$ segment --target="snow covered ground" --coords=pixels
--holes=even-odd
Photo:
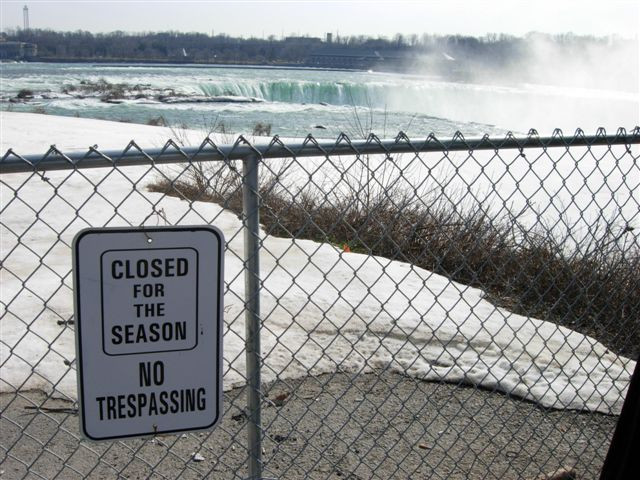
[[[337,371],[368,371],[384,368],[426,380],[462,381],[523,397],[549,407],[619,413],[635,362],[613,354],[596,340],[548,322],[516,315],[487,303],[481,290],[452,282],[443,277],[402,262],[341,251],[328,244],[266,236],[261,256],[262,294],[262,349],[264,360],[263,381]],[[241,223],[235,215],[213,204],[183,201],[147,191],[143,187],[158,175],[144,166],[131,168],[46,172],[46,181],[33,174],[2,175],[1,244],[3,267],[0,273],[2,310],[0,355],[1,373],[0,391],[37,388],[76,398],[74,331],[66,322],[73,314],[70,243],[77,231],[88,226],[104,226],[213,223],[223,231],[228,242],[224,276],[229,288],[225,296],[224,383],[226,389],[243,384],[244,360],[244,327]],[[122,148],[133,138],[144,147],[160,147],[171,134],[169,129],[104,121],[2,112],[1,151],[11,148],[21,154],[45,152],[51,143],[66,152],[96,144],[104,150]],[[191,132],[193,144],[201,140],[196,132]]]

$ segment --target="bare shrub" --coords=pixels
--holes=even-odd
[[[208,163],[200,162],[191,163],[174,178],[164,176],[148,186],[149,190],[179,197],[191,201],[206,201],[216,203],[237,213],[242,213],[242,161],[225,161]],[[274,162],[271,168],[261,170],[259,190],[264,199],[268,199],[268,203],[275,202],[282,195],[281,190],[285,189],[287,172],[290,162]]]
[[[167,123],[165,117],[161,115],[156,117],[151,117],[147,119],[146,124],[152,126],[167,126]]]
[[[640,351],[640,252],[626,225],[617,219],[599,219],[594,228],[576,242],[577,234],[568,227],[562,232],[541,223],[526,227],[509,213],[493,214],[478,202],[449,197],[444,199],[435,190],[427,198],[401,188],[375,191],[369,196],[364,184],[339,196],[306,194],[302,191],[290,196],[279,194],[264,200],[261,218],[267,232],[273,235],[302,238],[348,246],[349,250],[404,261],[446,276],[457,282],[482,288],[493,303],[526,316],[534,316],[566,326],[596,338],[617,352],[636,359]]]
[[[455,281],[483,289],[494,304],[520,314],[552,321],[596,338],[616,352],[636,359],[640,351],[640,252],[631,228],[618,218],[598,218],[587,233],[577,234],[565,218],[563,230],[546,224],[540,220],[534,225],[524,225],[518,217],[507,211],[493,212],[467,192],[447,193],[427,185],[420,189],[399,181],[397,171],[371,162],[370,157],[362,156],[355,162],[333,163],[337,177],[324,186],[321,182],[299,186],[294,182],[287,182],[287,172],[295,160],[284,161],[277,167],[263,165],[260,174],[261,222],[269,235],[329,242],[348,250],[406,262],[446,276]],[[167,179],[152,186],[153,190],[189,199],[215,202],[239,214],[242,210],[241,175],[240,164],[215,162],[215,169],[206,170],[193,164],[176,180]],[[388,165],[397,164],[397,159],[388,158]]]
[[[264,135],[265,136],[269,136],[271,133],[271,128],[272,128],[271,124],[259,122],[257,123],[256,123],[253,129],[253,135],[258,136]]]

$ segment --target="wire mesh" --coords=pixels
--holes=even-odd
[[[640,300],[638,238],[640,169],[638,162],[639,129],[629,133],[564,136],[466,140],[460,134],[445,143],[433,137],[418,143],[401,134],[394,140],[354,141],[343,135],[334,142],[320,142],[309,136],[303,143],[239,140],[234,145],[217,145],[210,139],[189,150],[169,141],[161,150],[144,151],[132,142],[124,152],[63,153],[54,148],[41,157],[7,152],[1,162],[2,302],[0,362],[2,476],[8,478],[324,478],[539,478],[558,469],[574,470],[580,478],[596,478],[604,460],[640,346]],[[70,241],[84,227],[214,224],[225,232],[224,419],[216,431],[99,443],[83,440],[78,432]],[[252,296],[244,281],[247,266],[247,194],[259,204],[260,230],[254,234],[260,257],[259,271],[253,271],[260,292],[258,417],[246,404],[247,384],[255,371],[246,371],[246,312]],[[248,188],[242,163],[248,156],[259,160],[258,184]]]

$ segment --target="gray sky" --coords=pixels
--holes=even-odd
[[[504,33],[522,35],[530,31],[603,35],[616,34],[626,37],[637,37],[640,29],[640,3],[636,0],[533,0],[401,1],[350,0],[336,1],[315,1],[311,0],[283,1],[102,1],[3,0],[0,4],[0,27],[4,29],[22,26],[24,4],[29,7],[30,27],[35,28],[49,28],[57,30],[87,30],[93,32],[105,32],[117,30],[132,32],[172,30],[223,33],[235,36],[302,35],[322,36],[326,32],[337,32],[341,35],[385,35],[421,33],[482,35],[486,33]]]

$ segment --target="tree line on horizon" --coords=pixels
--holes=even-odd
[[[530,78],[582,72],[587,65],[596,72],[587,75],[591,80],[606,79],[626,77],[629,89],[638,86],[638,47],[636,41],[617,37],[600,37],[575,35],[570,33],[554,35],[533,32],[521,37],[503,34],[490,34],[480,37],[457,35],[408,35],[398,34],[391,38],[381,37],[374,38],[362,35],[336,36],[331,40],[311,37],[261,38],[239,38],[223,34],[213,35],[202,33],[162,32],[130,33],[119,31],[107,33],[93,33],[86,31],[63,32],[46,29],[15,29],[2,32],[2,39],[37,44],[38,60],[63,61],[128,61],[274,65],[309,65],[309,56],[318,54],[351,55],[366,54],[402,58],[401,70],[435,70],[435,73],[472,72],[476,75],[507,71],[511,74],[521,74]],[[394,62],[392,69],[398,70],[399,62]],[[379,66],[384,70],[385,65],[382,61]]]

